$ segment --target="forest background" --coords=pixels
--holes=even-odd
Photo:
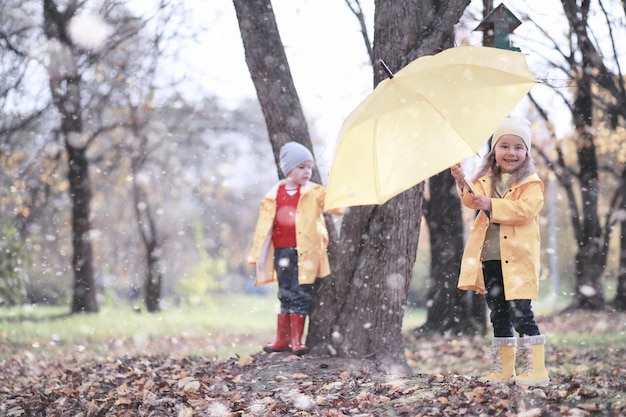
[[[242,47],[227,41],[220,28],[232,26],[231,36],[236,36],[236,19],[230,4],[220,3],[208,8],[209,19],[198,19],[208,11],[202,4],[162,1],[147,9],[142,2],[20,2],[6,1],[0,8],[6,27],[1,35],[3,54],[0,134],[2,149],[2,272],[0,289],[4,306],[27,304],[71,305],[71,312],[96,311],[100,305],[136,306],[145,302],[149,312],[184,304],[198,305],[219,293],[250,292],[273,296],[273,288],[252,288],[246,256],[261,196],[278,177],[263,117],[248,77],[234,79],[214,74],[246,74]],[[533,121],[537,165],[548,186],[547,202],[541,219],[544,250],[541,301],[554,311],[580,298],[611,300],[620,294],[621,233],[609,233],[623,222],[623,116],[616,110],[624,102],[602,90],[593,98],[600,103],[585,131],[593,137],[596,168],[598,236],[584,235],[601,249],[593,283],[580,282],[580,247],[577,228],[584,229],[582,208],[589,205],[584,181],[572,180],[581,170],[579,129],[572,114],[578,79],[573,75],[599,77],[597,73],[581,74],[568,58],[578,56],[565,50],[574,33],[558,2],[546,2],[545,9],[523,2],[508,6],[524,23],[513,33],[514,44],[528,54],[531,67],[541,82],[517,111],[526,113]],[[373,5],[346,1],[342,13],[330,13],[326,3],[303,1],[299,4],[273,2],[289,62],[294,62],[294,81],[302,100],[322,180],[326,177],[336,131],[353,106],[371,89],[372,61],[359,30],[373,27]],[[623,40],[623,2],[600,3],[587,17],[604,66],[623,87],[622,58],[615,47]],[[426,307],[433,282],[429,234],[437,233],[423,225],[408,295],[409,306]],[[456,26],[456,44],[480,44],[483,35],[474,30],[483,17],[480,2],[471,2]],[[309,36],[313,4],[333,17],[332,35]],[[354,60],[349,66],[339,65],[340,56]],[[206,45],[215,45],[215,52],[206,52]],[[96,289],[85,297],[84,288]]]

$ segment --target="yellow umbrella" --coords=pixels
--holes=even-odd
[[[489,138],[493,131],[535,84],[524,54],[496,48],[464,46],[445,50],[435,55],[419,57],[390,78],[383,81],[354,109],[344,122],[339,133],[329,176],[325,205],[325,209],[382,203],[422,181],[475,154]]]

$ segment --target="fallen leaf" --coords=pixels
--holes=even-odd
[[[237,364],[239,367],[245,367],[243,366],[251,365],[254,361],[254,359],[249,355],[245,355],[241,357],[238,359]]]
[[[517,412],[517,417],[540,417],[542,414],[541,409],[535,408],[534,408],[518,413]]]
[[[193,415],[193,410],[190,408],[184,408],[178,412],[178,417],[192,417]]]

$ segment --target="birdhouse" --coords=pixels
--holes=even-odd
[[[488,14],[480,24],[476,27],[475,31],[484,31],[484,39],[483,46],[487,46],[511,50],[519,52],[519,48],[511,46],[510,41],[510,35],[522,22],[502,3]]]

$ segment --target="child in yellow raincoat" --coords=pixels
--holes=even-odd
[[[547,385],[549,380],[545,364],[545,335],[541,335],[535,321],[530,300],[538,297],[540,261],[540,238],[538,217],[544,201],[544,185],[535,172],[530,152],[531,146],[531,129],[528,120],[521,118],[507,118],[493,133],[491,147],[473,181],[467,181],[460,163],[450,169],[457,183],[460,196],[465,206],[479,211],[470,232],[463,256],[458,286],[462,290],[473,290],[485,295],[494,332],[492,342],[491,371],[482,379],[489,382],[506,382],[513,379],[520,385]],[[516,376],[515,368],[516,350],[517,345],[525,366],[521,374]],[[514,335],[514,329],[520,335],[519,344]]]
[[[250,262],[256,266],[256,286],[278,281],[278,298],[280,302],[280,313],[277,317],[277,330],[275,340],[262,348],[267,352],[291,351],[297,355],[305,354],[310,349],[301,343],[305,321],[308,314],[315,280],[329,275],[330,271],[327,248],[329,238],[323,214],[325,195],[324,187],[310,181],[313,167],[313,156],[307,148],[297,142],[289,142],[282,147],[280,153],[280,165],[285,178],[272,187],[262,200],[254,238]]]

